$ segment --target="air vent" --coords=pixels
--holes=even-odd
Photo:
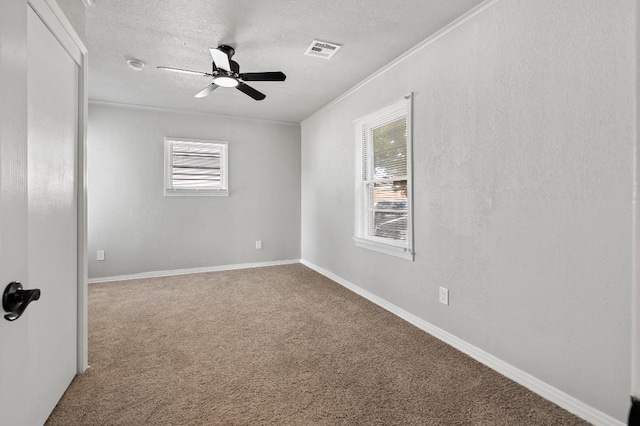
[[[326,59],[330,59],[342,46],[334,43],[316,40],[313,40],[312,42],[306,50],[304,54],[306,55],[320,57]]]

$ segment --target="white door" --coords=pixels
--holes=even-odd
[[[0,269],[0,292],[10,281],[27,281],[27,169],[26,130],[27,106],[26,59],[23,54],[26,49],[26,9],[24,0],[0,0]],[[0,424],[21,425],[26,424],[28,335],[27,321],[21,320],[9,322],[4,319],[4,310],[0,310]]]
[[[28,96],[28,273],[29,287],[42,289],[41,299],[31,307],[28,318],[29,336],[28,342],[29,352],[28,387],[29,399],[29,425],[43,424],[76,374],[77,338],[77,228],[77,188],[79,68],[74,60],[33,10],[29,7],[27,20],[28,60],[27,84]]]
[[[78,282],[78,222],[79,182],[82,163],[78,154],[80,135],[80,89],[82,52],[72,49],[74,43],[61,22],[56,5],[46,0],[0,0],[0,142],[0,293],[10,281],[21,281],[26,289],[38,288],[42,291],[40,299],[32,303],[21,317],[11,322],[5,320],[3,309],[0,316],[0,425],[42,425],[77,372],[83,370],[83,356],[77,347],[78,337],[83,331],[83,321],[78,322]]]

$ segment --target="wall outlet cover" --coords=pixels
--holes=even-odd
[[[257,240],[255,244],[256,249],[262,249],[262,241],[258,240]]]
[[[447,288],[441,287],[439,289],[439,302],[446,305],[449,305],[449,291]]]
[[[96,259],[99,261],[104,261],[105,259],[105,251],[103,250],[98,250],[97,253]]]

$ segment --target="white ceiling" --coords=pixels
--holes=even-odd
[[[483,0],[388,0],[384,1],[336,0],[96,0],[94,5],[86,9],[84,35],[90,58],[90,99],[95,100],[205,112],[291,122],[301,121],[400,55],[475,6]],[[241,72],[282,71],[288,76],[286,82],[253,82],[249,84],[267,95],[266,100],[257,102],[235,89],[219,88],[208,97],[197,99],[192,96],[210,83],[207,78],[158,70],[157,65],[210,72],[212,60],[208,48],[227,43],[236,49],[234,59],[240,64]],[[313,38],[338,43],[344,47],[330,60],[302,55]],[[125,62],[132,57],[147,64],[141,72],[132,71]]]

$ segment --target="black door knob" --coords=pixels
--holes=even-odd
[[[24,290],[20,282],[11,282],[5,289],[2,298],[2,305],[4,310],[9,313],[4,316],[4,318],[9,321],[13,321],[19,318],[23,314],[27,307],[31,302],[39,299],[41,294],[40,289]]]

